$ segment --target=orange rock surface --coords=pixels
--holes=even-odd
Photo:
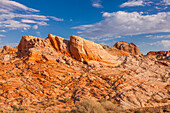
[[[70,50],[72,57],[78,60],[79,61],[83,61],[81,62],[91,60],[99,61],[102,61],[106,63],[120,64],[120,62],[115,60],[118,57],[113,56],[103,49],[103,47],[99,44],[97,44],[91,41],[89,41],[77,36],[71,36],[70,39]]]
[[[117,42],[114,46],[115,47],[120,50],[121,50],[131,53],[133,55],[141,55],[141,53],[138,47],[133,43],[129,43],[122,41]]]

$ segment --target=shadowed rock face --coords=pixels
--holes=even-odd
[[[115,47],[120,50],[121,50],[131,53],[133,55],[141,55],[141,53],[138,47],[133,43],[129,43],[122,41],[117,42],[114,46]]]

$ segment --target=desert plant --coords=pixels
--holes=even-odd
[[[81,102],[80,105],[76,106],[76,109],[74,109],[70,112],[73,113],[107,113],[100,103],[92,101],[93,100],[85,100]]]
[[[69,97],[65,97],[67,98],[64,98],[64,101],[65,103],[69,101]]]
[[[101,103],[102,107],[104,107],[104,108],[107,112],[120,113],[122,110],[123,109],[117,106],[119,105],[114,104],[110,101],[106,101]]]

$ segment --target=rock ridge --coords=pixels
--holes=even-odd
[[[45,39],[43,39],[31,36],[23,36],[18,46],[18,50],[20,55],[25,56],[23,55],[28,55],[29,57],[33,57],[35,58],[30,58],[33,59],[39,58],[43,55],[44,56],[46,56],[44,51],[48,51],[46,50],[49,49],[54,53],[58,52],[70,57],[71,57],[81,62],[85,62],[87,63],[91,60],[98,61],[111,64],[116,65],[120,64],[121,62],[116,60],[118,56],[114,56],[109,53],[105,50],[103,48],[100,44],[97,44],[93,42],[82,38],[78,36],[70,36],[70,41],[61,37],[50,34],[49,34],[47,38]],[[35,57],[37,56],[39,56],[40,57]],[[32,61],[34,60],[30,60]]]

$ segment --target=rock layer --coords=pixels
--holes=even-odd
[[[131,53],[133,55],[141,55],[141,53],[138,47],[133,43],[129,43],[122,41],[117,42],[114,46],[115,47],[120,50],[121,50]]]

